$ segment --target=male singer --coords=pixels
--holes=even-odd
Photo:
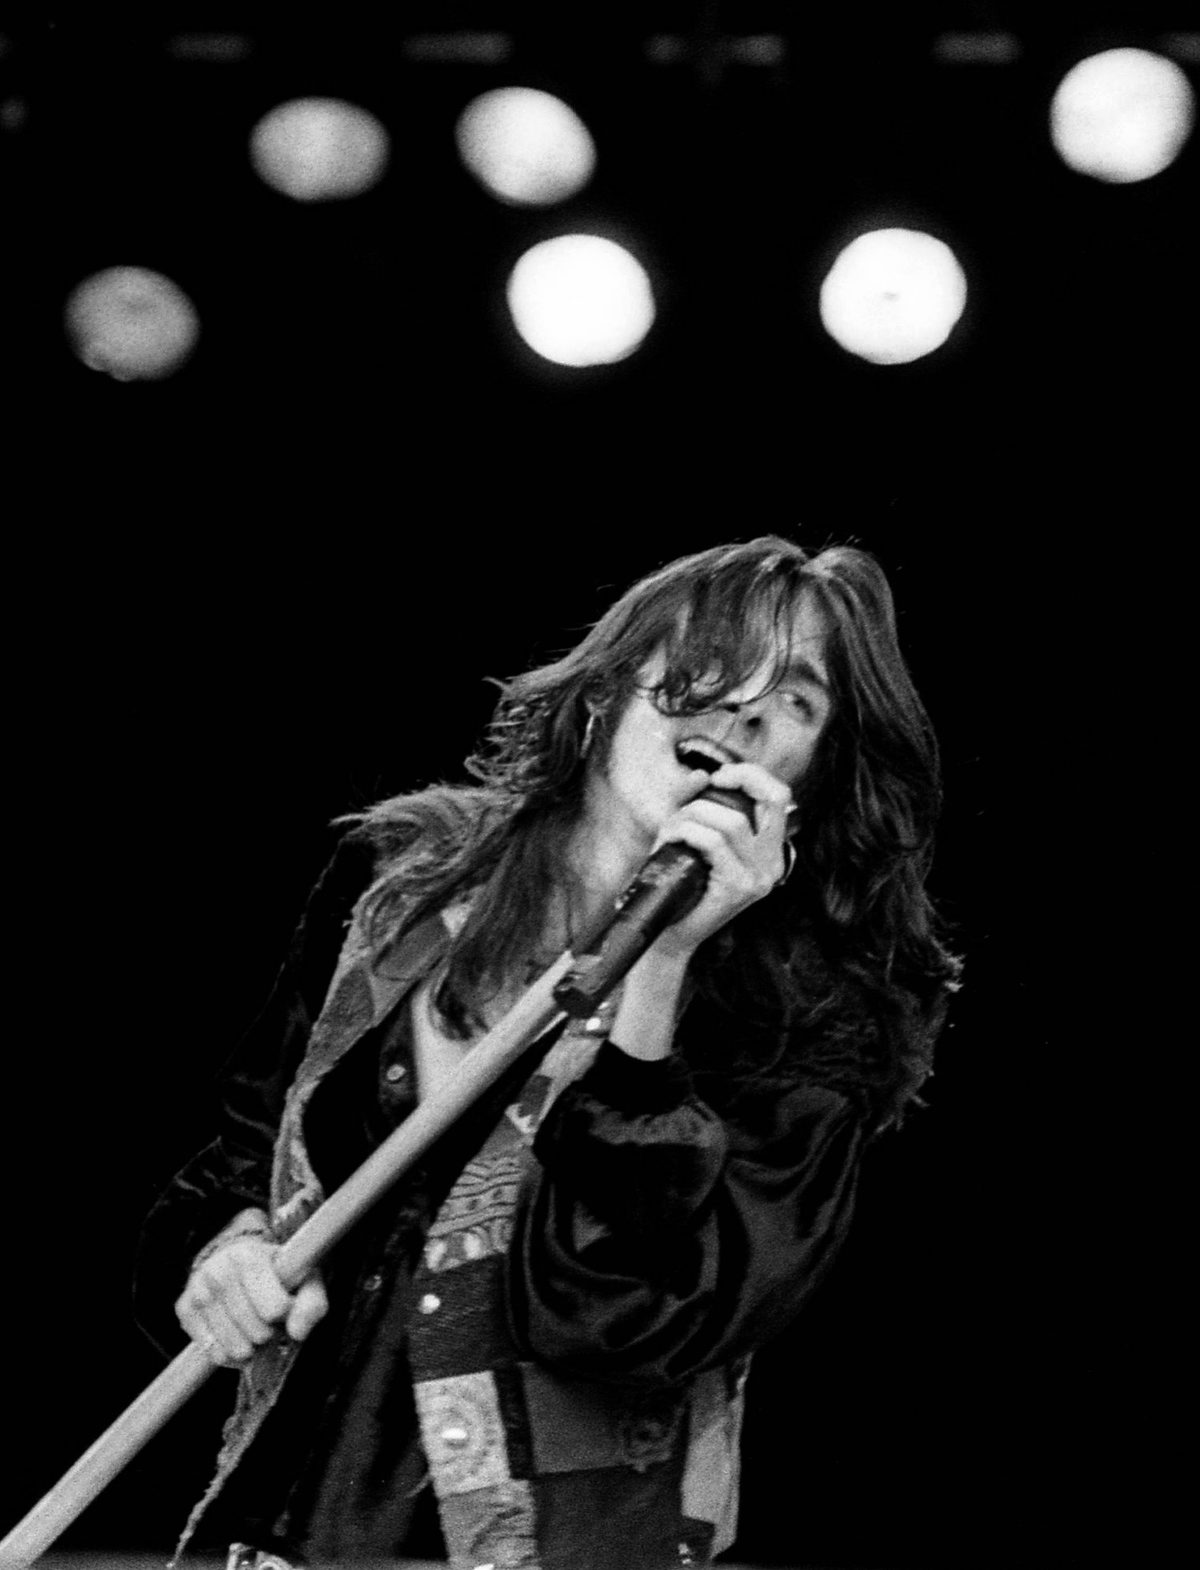
[[[637,582],[566,657],[507,682],[467,783],[400,795],[354,816],[309,903],[270,1001],[226,1068],[221,1133],[173,1182],[148,1221],[139,1287],[145,1325],[165,1345],[171,1316],[219,1362],[240,1369],[239,1400],[211,1488],[184,1535],[244,1566],[444,1555],[456,1566],[591,1570],[709,1564],[736,1532],[738,1415],[751,1354],[795,1316],[834,1258],[850,1221],[862,1151],[917,1099],[958,973],[925,890],[940,795],[935,738],[898,648],[891,594],[878,563],[854,547],[805,550],[774,535],[687,556]],[[281,1242],[462,1059],[539,974],[605,916],[659,846],[692,846],[708,878],[697,905],[662,929],[592,1016],[558,1028],[457,1123],[295,1292],[285,1291],[272,1264]]]

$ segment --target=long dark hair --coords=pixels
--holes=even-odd
[[[897,1122],[928,1074],[949,991],[957,988],[960,962],[944,945],[926,887],[941,796],[936,738],[899,651],[892,598],[883,570],[869,554],[850,546],[834,546],[811,556],[795,543],[773,535],[681,557],[633,585],[564,658],[506,681],[482,745],[465,765],[475,784],[437,786],[392,798],[344,819],[374,838],[379,872],[363,906],[373,938],[383,940],[401,910],[414,918],[471,891],[470,913],[453,945],[437,1002],[449,1030],[464,1036],[480,1022],[481,1007],[538,952],[549,894],[561,876],[567,839],[580,814],[587,767],[604,764],[615,727],[650,656],[662,648],[667,658],[654,700],[670,714],[710,710],[788,642],[800,596],[811,593],[829,628],[825,657],[834,702],[814,760],[798,789],[797,868],[793,877],[710,939],[691,966],[698,990],[777,1046],[765,1058],[760,1044],[736,1067],[747,1076],[786,1072],[801,1058],[821,1056],[843,1077],[872,1089],[883,1122]]]

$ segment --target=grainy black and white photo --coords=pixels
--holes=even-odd
[[[0,8],[9,776],[10,1028],[6,1054],[0,1567],[57,1570],[1032,1570],[1171,1563],[1183,1316],[1186,1005],[1157,1021],[1185,929],[1196,472],[1198,18],[1167,4],[530,3],[367,7]]]

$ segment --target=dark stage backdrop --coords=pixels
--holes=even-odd
[[[1171,1039],[1147,1017],[1175,907],[1150,887],[1156,867],[1177,878],[1184,589],[1194,518],[1196,147],[1144,186],[1103,186],[1066,172],[1044,140],[1044,102],[1097,27],[1015,14],[1026,53],[1008,68],[933,66],[933,15],[797,23],[788,8],[728,7],[722,25],[787,31],[792,64],[777,74],[651,69],[629,40],[689,24],[686,6],[632,25],[581,7],[576,24],[530,21],[512,72],[398,65],[385,21],[276,35],[241,65],[203,67],[168,58],[162,36],[65,19],[28,37],[27,118],[0,146],[13,222],[3,264],[13,400],[6,546],[10,624],[10,1025],[5,1077],[3,1530],[18,1519],[160,1367],[130,1320],[127,1278],[143,1211],[210,1129],[212,1076],[264,998],[306,891],[332,850],[331,818],[383,795],[455,775],[489,715],[495,677],[561,652],[633,579],[679,553],[768,531],[864,545],[892,576],[905,649],[943,740],[948,808],[933,881],[968,967],[924,1112],[869,1155],[856,1228],[837,1269],[789,1333],[761,1354],[750,1389],[741,1561],[835,1569],[1087,1562],[1160,1519],[1154,1438],[1164,1388],[1179,1096]],[[643,351],[607,373],[553,372],[517,346],[501,309],[504,270],[532,238],[600,222],[639,241],[652,258],[661,316]],[[939,226],[967,267],[971,303],[950,344],[916,365],[878,369],[845,356],[818,324],[815,293],[839,235],[868,215]],[[602,153],[596,183],[566,207],[540,216],[494,206],[455,166],[450,131],[470,93],[510,78],[558,88],[591,122]],[[378,113],[398,140],[388,176],[358,201],[307,209],[264,191],[243,165],[248,128],[275,101],[309,92],[342,93]],[[79,366],[60,331],[63,298],[89,272],[126,263],[167,272],[198,302],[205,332],[193,363],[161,384],[118,383]],[[207,1479],[231,1380],[220,1374],[67,1534],[62,1550],[163,1554]],[[1131,5],[1100,42],[1148,41]],[[475,23],[514,27],[521,7],[480,8]]]

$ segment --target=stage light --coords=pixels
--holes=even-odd
[[[512,56],[513,41],[510,35],[501,32],[463,31],[449,33],[421,33],[412,35],[401,43],[401,52],[405,58],[422,63],[451,63],[489,66],[503,64]]]
[[[158,272],[139,267],[124,266],[107,269],[84,280],[68,298],[63,322],[78,358],[91,369],[102,371],[118,380],[161,379],[177,371],[189,357],[199,334],[199,318],[191,301],[173,281]]]
[[[377,119],[363,108],[331,98],[303,98],[284,103],[271,110],[256,125],[249,140],[252,165],[265,183],[297,201],[322,201],[351,198],[368,190],[381,178],[390,156],[390,137]]]
[[[249,37],[235,33],[205,32],[179,34],[167,40],[166,47],[168,54],[179,60],[218,64],[234,63],[247,59],[252,52],[253,46]]]
[[[820,288],[819,309],[823,326],[843,349],[872,363],[886,365],[908,363],[929,354],[946,341],[965,308],[967,289],[965,276],[950,246],[926,233],[902,228],[869,231],[848,244],[839,254]]]
[[[1183,69],[1167,58],[1141,49],[1117,48],[1087,57],[1065,74],[1052,99],[1049,128],[1054,146],[1065,163],[1078,172],[1109,183],[1134,183],[1157,175],[1174,161],[1191,131],[1195,117],[1195,96]]]
[[[934,40],[932,51],[935,60],[950,65],[1011,65],[1020,58],[1022,51],[1020,40],[1013,33],[990,29],[977,29],[969,31],[950,31],[939,34]]]
[[[456,140],[461,160],[487,191],[501,201],[517,206],[548,206],[562,201],[581,191],[593,174],[596,160],[594,141],[580,117],[565,102],[546,92],[522,87],[507,87],[487,92],[472,100],[461,113],[456,128]]]
[[[612,364],[629,357],[643,341],[655,318],[655,304],[649,278],[637,258],[612,240],[589,234],[568,234],[539,243],[526,252],[514,266],[507,288],[508,304],[519,335],[537,354],[554,363],[576,367]]]

